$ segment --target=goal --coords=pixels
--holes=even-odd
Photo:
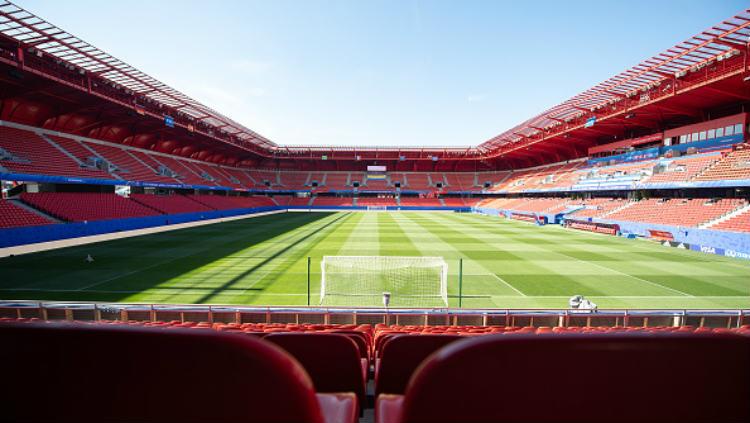
[[[389,307],[413,308],[422,307],[448,307],[447,288],[447,279],[448,267],[443,257],[377,256],[324,256],[321,265],[321,284],[320,305],[339,306],[384,307],[384,294],[389,294]]]

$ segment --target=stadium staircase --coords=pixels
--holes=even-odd
[[[43,210],[35,208],[30,205],[25,203],[19,198],[9,198],[7,201],[12,204],[29,212],[37,215],[46,220],[51,221],[45,223],[52,223],[50,222],[59,223],[64,223],[64,221],[50,214],[44,212]]]
[[[723,227],[725,222],[732,220],[736,218],[744,216],[747,220],[747,224],[750,225],[750,219],[743,215],[750,214],[750,203],[746,203],[745,205],[737,209],[718,218],[700,225],[699,224],[698,228],[719,229]]]
[[[623,205],[608,211],[598,216],[595,217],[600,218],[605,218],[610,215],[617,213],[626,209],[632,206],[638,202],[634,201],[630,201],[623,204]]]
[[[81,167],[85,167],[85,164],[75,156],[63,148],[58,144],[51,139],[50,137],[45,134],[39,134],[40,137],[46,141],[55,148],[70,158],[74,161]]]

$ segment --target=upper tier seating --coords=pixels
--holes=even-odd
[[[737,199],[728,199],[713,201],[706,199],[693,199],[689,200],[679,199],[649,199],[631,203],[628,207],[608,215],[606,219],[614,220],[644,222],[657,224],[672,225],[686,227],[694,227],[718,218],[746,204],[745,200]]]
[[[366,181],[366,185],[360,187],[360,190],[379,191],[388,191],[392,189],[388,184],[388,181],[384,179],[383,180],[373,179],[369,179]]]
[[[161,215],[161,213],[128,198],[119,195],[98,193],[24,193],[20,196],[22,201],[53,216],[63,220],[76,222],[151,216]]]
[[[137,194],[131,194],[130,198],[135,201],[153,209],[157,210],[165,214],[172,214],[196,212],[210,211],[214,210],[209,207],[193,200],[188,197],[180,195],[159,195]]]
[[[247,172],[253,179],[256,183],[256,187],[261,189],[272,188],[278,189],[280,174],[279,172],[269,171],[252,170]],[[269,185],[265,185],[267,181]]]
[[[451,191],[476,191],[479,187],[474,186],[475,182],[476,173],[471,172],[469,173],[445,173],[444,175],[448,182],[448,189]]]
[[[401,181],[401,186],[403,190],[404,186],[404,178],[407,182],[406,189],[409,190],[417,190],[421,191],[432,190],[433,186],[430,186],[428,178],[426,173],[406,173]]]
[[[87,175],[92,176],[90,172],[80,168],[77,162],[56,148],[34,132],[7,127],[0,126],[0,147],[13,156],[18,160],[0,158],[0,165],[12,172],[27,174],[59,175],[68,176]]]
[[[710,226],[709,229],[721,230],[737,232],[750,232],[750,208],[741,213],[730,218],[726,220]]]
[[[93,152],[86,147],[83,143],[73,139],[57,136],[47,136],[66,151],[78,159],[82,164],[89,164],[89,158],[97,156]],[[90,166],[79,168],[81,171],[78,173],[87,177],[98,178],[113,179],[113,176],[103,170]]]
[[[439,199],[435,198],[429,198],[407,197],[400,197],[399,201],[401,206],[409,206],[432,207],[441,207],[443,205]]]
[[[281,174],[282,184],[283,182],[283,188],[289,190],[305,190],[310,188],[305,186],[305,184],[310,174],[309,172],[285,172]],[[322,183],[322,178],[317,181]]]
[[[451,344],[426,360],[411,380],[405,395],[380,394],[376,406],[376,422],[429,423],[526,422],[629,423],[633,422],[666,423],[730,422],[750,421],[750,337],[733,335],[665,334],[660,335],[591,334],[559,336],[484,336]]]
[[[348,173],[334,172],[328,172],[326,179],[326,188],[329,190],[351,190],[351,186],[345,186],[348,179]]]
[[[270,423],[356,423],[356,397],[352,393],[316,394],[306,371],[291,357],[280,349],[258,339],[202,330],[177,329],[167,331],[157,328],[35,323],[0,323],[0,339],[11,348],[0,348],[0,361],[3,365],[3,376],[14,383],[3,383],[0,389],[3,405],[3,422],[135,422],[228,423],[247,422]]]
[[[154,155],[152,158],[170,169],[178,175],[177,180],[183,184],[209,186],[213,184],[200,176],[200,174],[192,168],[187,166],[188,161],[180,160],[171,157],[159,156]]]
[[[698,175],[695,179],[697,181],[712,181],[721,180],[744,179],[750,179],[750,148],[746,147],[744,148],[739,148],[724,155],[725,156],[713,165]]]
[[[365,387],[368,369],[367,360],[361,361],[359,349],[353,340],[348,335],[332,333],[271,333],[263,339],[278,345],[294,357],[305,369],[310,376],[317,392],[325,393],[348,392],[354,392],[357,396],[360,407],[366,406],[366,392]]]
[[[157,174],[157,169],[151,169],[128,152],[128,151],[116,146],[89,143],[85,143],[88,147],[95,151],[106,160],[115,165],[118,169],[115,173],[125,180],[142,181],[167,183],[172,184],[176,183],[175,179]]]
[[[227,168],[222,168],[223,171],[228,175],[237,179],[243,187],[247,188],[251,188],[255,185],[247,173],[239,169]]]
[[[31,212],[8,201],[4,200],[0,200],[0,228],[8,228],[52,224],[53,222],[35,213]]]
[[[654,174],[644,182],[646,183],[656,183],[679,182],[689,181],[704,169],[720,158],[720,154],[710,154],[706,155],[689,156],[676,159],[669,161],[663,172]]]

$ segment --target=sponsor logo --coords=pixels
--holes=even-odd
[[[732,250],[725,250],[723,255],[734,258],[750,259],[750,253],[748,253]]]
[[[704,253],[707,253],[716,254],[716,249],[713,247],[704,246],[700,246],[700,251]]]

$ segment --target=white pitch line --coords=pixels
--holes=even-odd
[[[569,255],[555,251],[554,253],[573,259],[582,263],[588,264],[626,276],[639,281],[647,283],[660,288],[664,289],[689,297],[694,297],[694,296],[673,288],[651,281],[632,275],[598,264],[593,261],[585,261]]]
[[[522,292],[512,285],[496,274],[494,273],[490,273],[490,275],[494,277],[520,295],[524,297],[528,296]],[[514,297],[516,296],[511,296]]]

